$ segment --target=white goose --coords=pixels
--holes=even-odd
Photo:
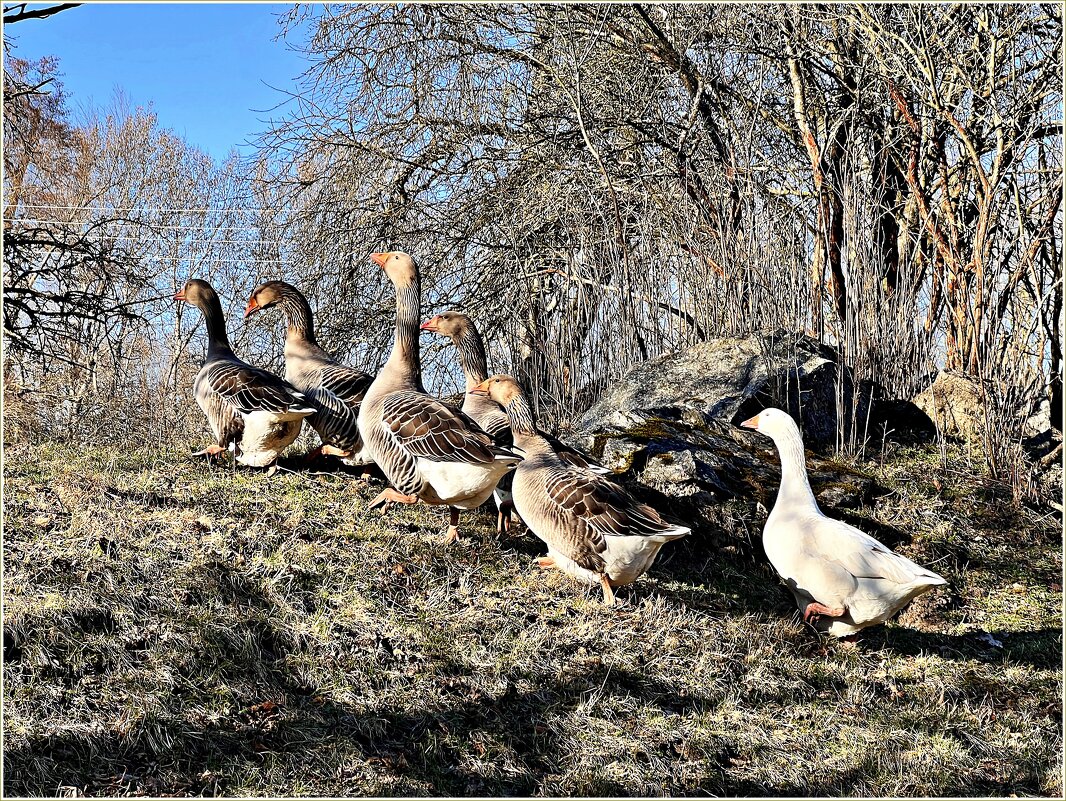
[[[948,581],[937,574],[897,554],[872,537],[843,522],[826,517],[819,508],[808,481],[803,443],[798,427],[787,413],[770,407],[740,424],[772,438],[780,454],[782,477],[777,499],[764,527],[763,542],[768,559],[791,590],[806,621],[833,636],[842,637],[887,620],[917,596]]]
[[[422,500],[431,504],[451,507],[446,542],[457,540],[460,510],[475,509],[487,500],[501,478],[521,461],[521,457],[499,445],[468,416],[426,393],[422,384],[419,357],[420,277],[412,257],[401,252],[373,253],[371,258],[381,266],[396,289],[396,317],[395,344],[388,360],[369,388],[359,409],[358,427],[366,448],[392,485],[371,502],[369,509],[392,502],[413,503]]]

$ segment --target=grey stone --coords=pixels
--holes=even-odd
[[[579,419],[567,437],[615,472],[614,478],[671,517],[733,543],[741,536],[748,543],[748,525],[738,528],[737,520],[752,520],[756,502],[772,508],[780,480],[779,461],[771,440],[736,424],[771,404],[787,409],[802,421],[806,443],[824,447],[835,442],[839,394],[854,392],[846,370],[840,380],[833,352],[806,337],[780,334],[718,339],[636,366]],[[807,455],[812,486],[825,508],[855,508],[869,503],[875,487],[871,479],[812,453]],[[873,404],[868,420],[888,428],[898,427],[896,407]],[[923,414],[904,402],[920,421],[932,426]]]
[[[656,421],[675,421],[697,428],[712,422],[737,423],[770,405],[784,409],[799,421],[807,446],[818,449],[834,445],[839,438],[838,422],[855,419],[858,439],[927,442],[936,432],[925,414],[907,401],[884,400],[882,391],[866,382],[856,386],[847,370],[840,370],[833,350],[806,336],[780,331],[741,338],[717,338],[636,366],[612,386],[576,423],[574,435],[588,439],[600,432],[629,430]]]
[[[1028,438],[1037,437],[1052,429],[1052,422],[1051,405],[1050,401],[1046,398],[1041,400],[1034,411],[1025,421],[1022,432],[1023,436]]]
[[[985,416],[987,401],[987,388],[974,378],[955,371],[945,371],[938,373],[933,383],[913,399],[913,403],[933,420],[938,429],[948,436],[975,441],[979,441],[986,426]]]
[[[826,411],[835,408],[834,391],[836,368],[831,350],[806,337],[778,333],[740,338],[718,338],[638,365],[617,382],[577,423],[578,432],[606,426],[623,429],[642,419],[679,420],[692,424],[713,420],[733,421],[744,409],[759,404],[758,395],[775,396],[783,406],[792,406],[810,425],[807,434],[820,442],[835,434],[835,427],[825,423]]]
[[[602,456],[599,461],[601,465],[615,472],[626,472],[633,466],[634,460],[646,453],[647,448],[646,443],[637,442],[623,437],[609,439],[602,449]],[[593,443],[588,443],[586,447],[590,448],[594,447]]]

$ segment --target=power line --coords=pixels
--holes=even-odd
[[[207,207],[203,208],[189,207],[130,207],[63,205],[39,204],[18,203],[16,208],[36,209],[98,211],[123,212],[139,211],[146,212],[231,212],[254,213],[276,213],[285,209],[240,208],[236,207],[228,208],[221,208]]]
[[[165,226],[143,221],[133,220],[83,221],[63,220],[43,220],[24,218],[6,219],[4,223],[38,225],[74,225],[89,222],[109,224],[116,223],[137,224],[159,230],[236,230],[255,231],[260,230],[261,226],[212,226],[208,225],[196,226],[189,225],[181,226]]]
[[[164,239],[162,235],[152,238],[142,237],[125,234],[119,234],[112,236],[105,236],[104,238],[110,240],[146,243],[156,243],[188,245],[207,244],[232,245],[278,245],[282,244],[281,240],[202,239],[185,239],[177,240]],[[59,243],[68,245],[72,243]]]
[[[207,255],[193,256],[152,256],[129,256],[128,259],[134,261],[181,262],[196,261],[218,263],[265,264],[282,264],[295,266],[296,262],[285,260],[241,259],[220,259],[211,257]],[[29,250],[45,255],[57,255],[62,252],[57,250],[43,251],[32,249]]]

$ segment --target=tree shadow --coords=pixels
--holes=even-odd
[[[859,642],[864,649],[888,651],[903,656],[917,656],[934,653],[945,659],[961,661],[977,661],[989,664],[1014,663],[1047,670],[1063,668],[1063,630],[1049,628],[1030,631],[1008,631],[978,632],[959,635],[924,632],[912,629],[878,626],[862,631]],[[995,645],[984,637],[990,637],[1001,645]]]
[[[487,686],[477,669],[451,658],[407,656],[374,632],[359,632],[368,640],[366,662],[379,658],[417,672],[428,670],[443,691],[423,708],[398,708],[388,701],[350,704],[331,699],[329,689],[308,683],[293,665],[307,648],[296,633],[267,615],[273,603],[259,587],[217,576],[218,599],[230,606],[262,611],[264,615],[247,617],[234,629],[206,628],[186,647],[198,662],[173,667],[180,677],[151,714],[143,715],[126,731],[100,726],[65,727],[6,745],[3,760],[6,795],[53,795],[62,786],[76,786],[94,795],[226,795],[230,789],[220,777],[228,770],[246,775],[270,759],[290,776],[301,776],[306,753],[341,749],[348,760],[352,751],[401,788],[430,787],[436,796],[534,796],[573,759],[571,736],[557,724],[561,715],[579,711],[599,697],[628,697],[669,714],[701,715],[715,709],[720,699],[613,665],[580,663],[567,672],[533,665],[503,679],[503,691]],[[912,655],[937,651],[949,658],[1017,662],[1050,669],[1061,664],[1062,632],[1052,629],[1003,635],[1004,649],[993,652],[980,647],[975,637],[936,635],[880,627],[865,633],[863,646]],[[663,785],[666,793],[698,791],[716,795],[842,795],[861,787],[866,766],[855,764],[812,782],[761,783],[729,774],[738,756],[734,737],[716,735],[695,763],[702,773]],[[188,682],[207,674],[234,693],[239,712],[216,718],[189,712]],[[719,591],[697,597],[694,590],[659,587],[653,590],[710,613],[718,609]],[[633,792],[622,783],[605,778],[596,780],[595,793],[625,795]],[[521,769],[502,772],[494,769],[494,760],[502,753],[511,754]],[[386,783],[368,786],[364,783],[347,785],[353,795],[392,786]],[[987,789],[1017,789],[1015,785],[995,784]],[[762,613],[782,605],[759,603]],[[766,593],[786,593],[779,583]],[[226,573],[225,565],[214,564],[215,572]]]

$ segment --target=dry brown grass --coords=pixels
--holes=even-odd
[[[526,533],[497,541],[489,514],[469,514],[465,545],[445,547],[440,510],[405,508],[380,516],[363,509],[374,488],[341,474],[234,472],[187,461],[182,454],[46,445],[9,447],[6,454],[4,794],[447,795],[1061,795],[1061,539],[1058,519],[1011,507],[998,488],[975,474],[945,472],[935,450],[907,450],[883,467],[865,465],[887,492],[854,515],[867,529],[948,576],[953,588],[923,597],[895,623],[865,633],[857,648],[820,640],[803,627],[761,553],[753,502],[733,502],[733,532],[701,532],[667,550],[649,576],[619,593],[620,607],[603,608],[597,594],[532,566],[541,544]]]

